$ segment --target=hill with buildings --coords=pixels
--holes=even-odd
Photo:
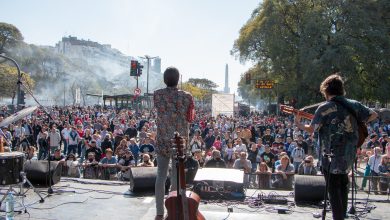
[[[108,44],[103,44],[89,40],[83,40],[73,36],[63,37],[55,46],[39,46],[31,44],[22,44],[17,47],[9,48],[10,56],[15,57],[19,63],[23,71],[29,73],[36,83],[35,93],[40,100],[46,104],[72,104],[76,102],[76,92],[79,91],[81,98],[81,104],[96,104],[96,97],[88,97],[87,94],[107,94],[111,95],[128,93],[132,94],[136,86],[136,82],[135,78],[129,76],[130,70],[130,60],[138,60],[144,67],[143,74],[139,79],[139,86],[144,94],[146,91],[147,65],[145,61],[137,57],[125,55],[118,50],[113,48]],[[156,89],[163,87],[163,83],[161,69],[161,58],[155,58],[151,63],[149,81],[149,92],[153,92]]]

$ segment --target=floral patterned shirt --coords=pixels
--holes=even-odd
[[[156,153],[160,155],[169,157],[172,144],[170,139],[174,138],[174,132],[178,131],[180,135],[186,139],[186,143],[188,143],[189,129],[189,122],[192,122],[195,114],[194,109],[194,104],[192,95],[184,91],[171,87],[166,87],[168,88],[161,89],[154,92],[154,105],[157,111],[157,130]]]

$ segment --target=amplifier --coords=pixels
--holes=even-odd
[[[219,168],[203,168],[198,170],[194,179],[194,191],[203,199],[240,199],[245,197],[244,190],[244,172],[240,170],[235,169]]]

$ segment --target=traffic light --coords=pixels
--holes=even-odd
[[[138,62],[135,60],[131,60],[130,71],[130,76],[137,76],[137,70]]]
[[[251,84],[251,74],[250,73],[246,73],[245,76],[246,83],[247,85]]]
[[[138,76],[142,75],[142,70],[144,66],[139,63],[138,62],[137,69],[137,74]]]

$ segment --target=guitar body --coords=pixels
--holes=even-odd
[[[165,204],[168,214],[167,220],[205,220],[204,216],[200,213],[198,209],[200,201],[200,197],[196,193],[190,192],[186,192],[185,173],[184,167],[184,163],[185,155],[183,151],[185,139],[180,137],[179,133],[175,132],[175,138],[171,140],[174,144],[173,152],[176,154],[176,162],[178,189],[169,193],[169,195],[165,202]]]
[[[184,214],[178,210],[182,210],[182,203],[180,203],[179,207],[177,207],[178,203],[177,203],[178,198],[180,201],[181,199],[179,194],[179,199],[177,196],[177,192],[175,191],[171,191],[173,192],[170,192],[168,197],[165,202],[165,205],[167,209],[168,215],[169,216],[165,219],[168,220],[180,220],[184,219],[183,215]],[[200,202],[200,198],[196,193],[190,192],[186,194],[189,194],[186,198],[188,202],[188,220],[205,220],[204,216],[198,211],[198,207]],[[177,211],[179,211],[179,218],[177,218]]]

